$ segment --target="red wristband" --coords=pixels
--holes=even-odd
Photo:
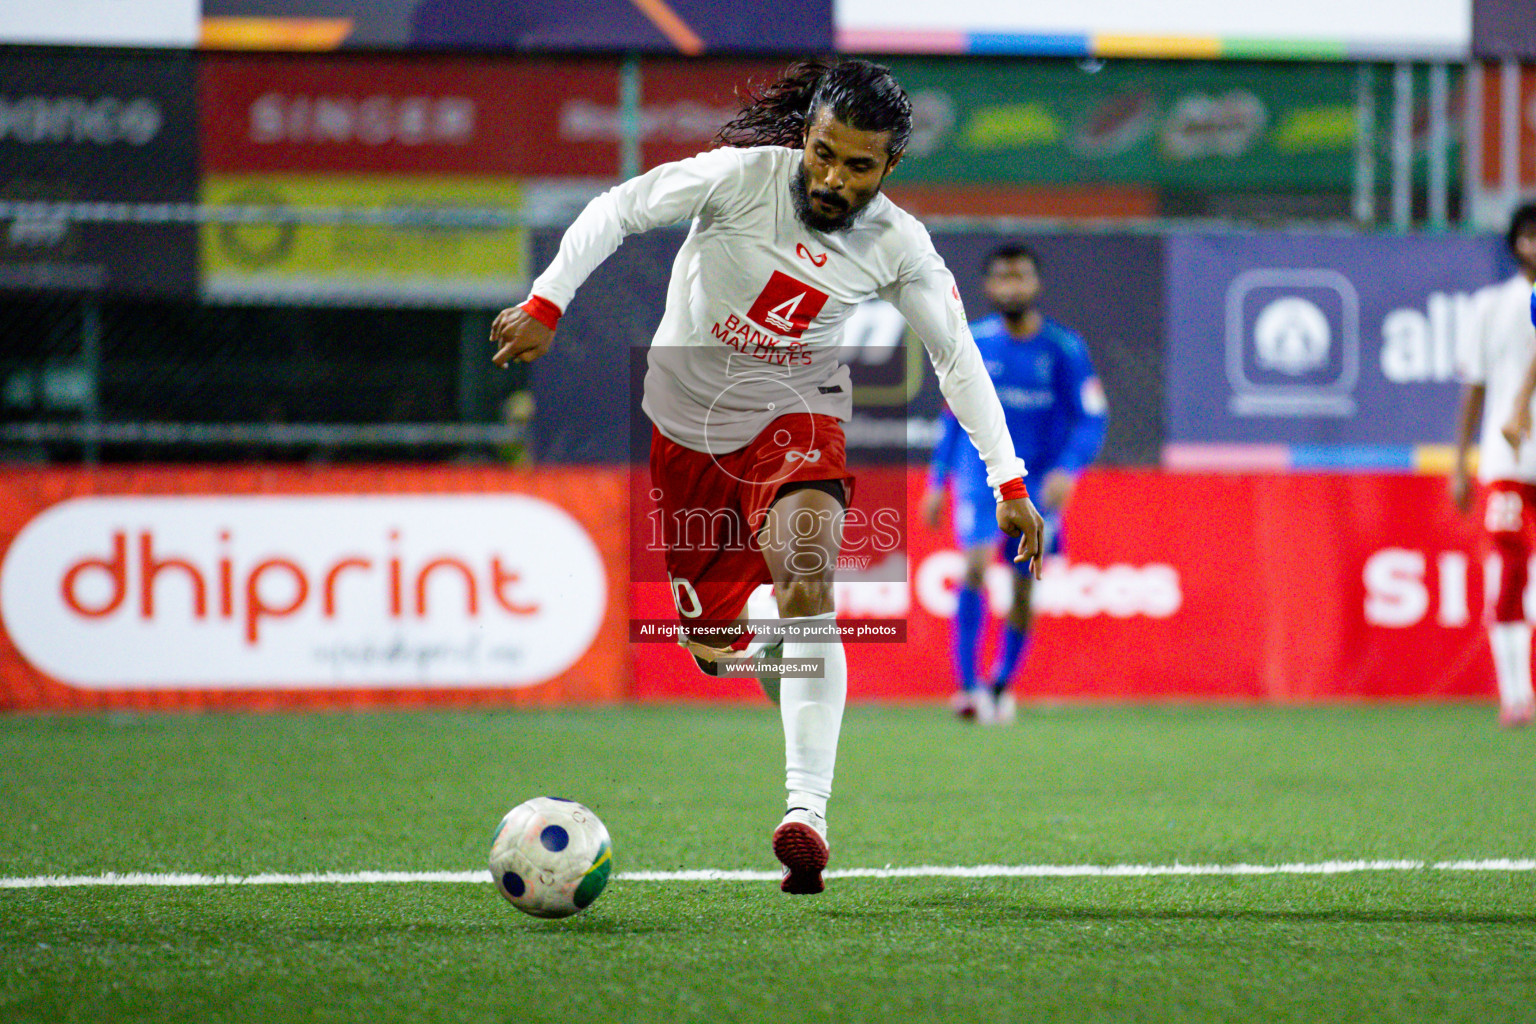
[[[541,297],[534,295],[518,307],[553,332],[555,330],[562,313],[559,307]]]
[[[1005,482],[1000,486],[1000,492],[1003,500],[1016,500],[1028,498],[1028,493],[1023,478],[1019,477]]]

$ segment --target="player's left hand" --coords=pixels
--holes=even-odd
[[[490,333],[490,340],[499,347],[491,360],[499,367],[505,368],[510,361],[531,362],[548,352],[553,342],[555,333],[520,307],[514,306],[502,310],[493,321]]]
[[[1044,525],[1042,517],[1028,497],[998,501],[996,512],[998,525],[1009,536],[1021,537],[1018,553],[1014,560],[1016,564],[1030,564],[1031,575],[1038,580],[1041,576],[1041,561],[1044,532]]]

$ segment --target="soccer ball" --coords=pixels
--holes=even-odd
[[[612,869],[611,842],[605,826],[589,808],[564,798],[537,797],[515,807],[504,816],[494,833],[489,862],[490,872],[498,890],[515,908],[540,918],[561,918],[573,915],[590,905],[604,889]]]

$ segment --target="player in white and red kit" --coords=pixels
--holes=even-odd
[[[1476,325],[1459,358],[1459,372],[1466,385],[1458,430],[1457,457],[1452,483],[1454,499],[1465,512],[1471,505],[1466,461],[1472,433],[1481,417],[1478,478],[1485,486],[1484,525],[1499,563],[1498,585],[1488,629],[1500,700],[1500,723],[1509,728],[1531,724],[1535,707],[1531,669],[1532,628],[1523,607],[1530,560],[1536,548],[1536,444],[1528,443],[1532,400],[1529,371],[1536,366],[1536,327],[1533,323],[1533,284],[1536,280],[1536,205],[1526,204],[1514,213],[1506,240],[1520,270],[1507,281],[1478,292]]]
[[[853,480],[846,471],[842,426],[852,413],[851,379],[835,357],[844,324],[859,303],[876,295],[896,304],[922,340],[946,398],[984,460],[1000,527],[1022,538],[1018,561],[1039,560],[1041,518],[1029,500],[998,399],[970,333],[955,284],[922,224],[880,194],[883,179],[899,163],[911,129],[911,103],[886,69],[862,60],[800,63],[755,95],[719,137],[726,147],[656,168],[594,199],[566,232],[555,260],[535,281],[527,302],[501,312],[492,327],[496,363],[533,360],[548,351],[557,321],[583,281],[628,235],[688,220],[692,225],[673,265],[665,312],[650,347],[642,406],[652,421],[651,475],[665,530],[667,568],[691,653],[706,673],[742,653],[746,598],[759,584],[772,581],[780,617],[821,637],[783,642],[782,659],[821,659],[822,675],[810,679],[784,674],[777,692],[786,745],[787,813],[772,837],[787,893],[819,892],[828,855],[825,816],[847,688],[847,661],[835,628],[831,584]],[[688,542],[676,525],[689,512],[721,517],[723,536],[706,545]]]

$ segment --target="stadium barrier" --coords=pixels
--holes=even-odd
[[[254,467],[0,469],[0,617],[0,707],[17,709],[297,707],[485,702],[531,704],[619,700],[629,690],[625,628],[624,477],[611,471],[384,467],[306,469]]]
[[[628,620],[673,617],[666,580],[630,581],[630,475],[623,469],[327,468],[0,469],[0,709],[380,707],[445,702],[549,705],[637,700],[761,700],[752,681],[707,679],[670,643],[629,643]],[[1095,469],[1083,477],[1068,520],[1069,556],[1051,562],[1037,591],[1038,632],[1018,686],[1030,700],[1217,700],[1291,702],[1372,699],[1483,699],[1494,692],[1481,621],[1487,572],[1474,522],[1456,515],[1439,476],[1349,474],[1226,475]],[[906,643],[848,643],[855,700],[935,700],[950,689],[948,619],[961,558],[947,535],[912,520],[904,534],[905,581],[842,581],[837,598],[845,620],[905,620]],[[925,485],[920,471],[863,470],[873,495],[883,473],[914,509]],[[988,582],[994,612],[1006,607],[1010,571],[999,565]]]

